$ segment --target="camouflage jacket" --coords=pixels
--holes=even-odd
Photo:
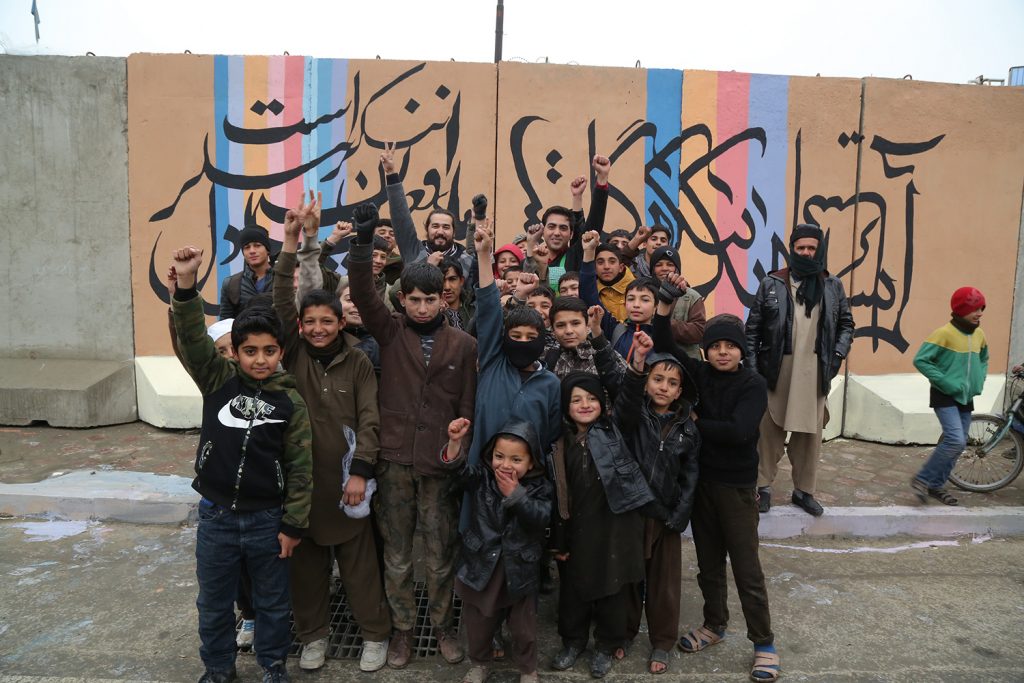
[[[311,428],[305,404],[297,392],[294,377],[278,371],[265,380],[257,381],[244,374],[236,362],[219,356],[206,332],[202,300],[194,290],[178,290],[172,303],[174,318],[183,364],[196,383],[203,397],[203,418],[195,465],[194,490],[217,505],[243,513],[284,507],[280,531],[292,537],[301,537],[308,523],[312,492]]]

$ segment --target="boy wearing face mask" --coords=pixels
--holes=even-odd
[[[483,442],[510,419],[519,419],[534,425],[545,449],[557,438],[560,430],[560,387],[558,379],[540,360],[545,348],[545,327],[540,314],[526,306],[517,306],[508,312],[503,321],[503,311],[491,268],[493,237],[490,219],[478,225],[475,235],[475,245],[479,265],[479,288],[477,292],[478,382],[473,438],[469,452],[469,463],[478,463]]]

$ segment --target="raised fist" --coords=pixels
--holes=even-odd
[[[600,237],[598,232],[592,230],[584,233],[581,239],[584,251],[590,253],[594,253],[599,245],[600,241]]]
[[[448,434],[449,440],[458,442],[465,438],[468,433],[471,426],[471,422],[469,419],[460,417],[451,421],[448,427]]]
[[[374,231],[379,217],[377,207],[371,203],[367,202],[359,205],[354,209],[353,216],[358,244],[368,244],[372,243]]]
[[[570,182],[570,188],[572,196],[577,197],[581,197],[583,194],[587,186],[587,180],[585,176],[578,176]]]
[[[596,176],[597,183],[600,185],[607,185],[611,167],[611,162],[607,157],[600,155],[595,155],[593,159],[592,163]]]
[[[488,203],[486,196],[482,194],[478,194],[472,198],[473,216],[476,221],[480,221],[486,218],[486,215]]]

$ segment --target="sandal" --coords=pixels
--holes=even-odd
[[[680,638],[677,645],[680,650],[687,653],[694,653],[702,650],[723,640],[724,638],[724,631],[720,634],[713,631],[705,626],[701,626],[696,629],[692,630],[687,634]]]
[[[778,680],[780,673],[780,656],[775,652],[763,651],[755,650],[755,654],[754,661],[750,675],[750,680],[759,683],[771,683]]]
[[[927,492],[929,496],[936,499],[945,505],[954,506],[958,505],[958,499],[953,496],[944,488],[930,488]]]
[[[668,664],[669,652],[654,647],[649,658],[648,667],[649,672],[656,675],[665,673],[668,669]],[[659,664],[663,665],[663,668],[656,670],[653,668],[655,664]]]
[[[502,661],[505,657],[505,647],[503,638],[500,632],[495,634],[492,638],[491,649],[492,647],[492,656],[494,661]]]
[[[462,679],[462,683],[483,683],[488,679],[490,672],[490,668],[485,665],[473,665]]]

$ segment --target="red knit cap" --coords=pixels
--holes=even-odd
[[[952,313],[960,317],[964,317],[974,311],[985,308],[986,304],[984,295],[977,289],[973,287],[961,287],[953,293],[950,304]]]

